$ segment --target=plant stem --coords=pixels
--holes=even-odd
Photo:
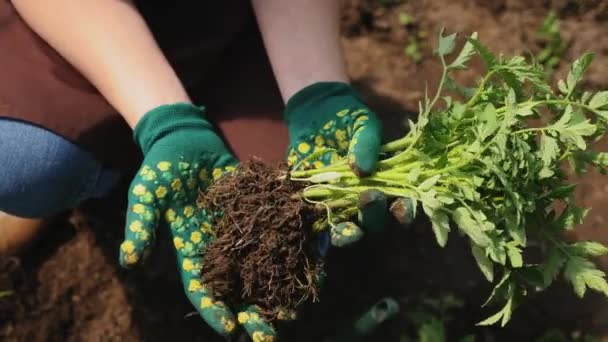
[[[496,71],[494,70],[490,70],[485,76],[482,80],[473,97],[470,98],[465,105],[466,108],[470,108],[471,106],[475,104],[475,103],[481,95],[484,88],[489,79],[493,76]]]

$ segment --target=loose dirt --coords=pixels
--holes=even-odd
[[[290,182],[286,166],[274,168],[254,159],[240,164],[232,174],[221,177],[199,198],[199,206],[211,212],[222,212],[214,221],[215,237],[208,247],[204,256],[202,277],[216,298],[223,299],[232,307],[247,304],[257,304],[269,320],[274,320],[279,313],[295,312],[303,302],[318,300],[317,277],[322,270],[322,263],[314,245],[315,238],[311,228],[316,216],[312,206],[297,198],[292,198],[300,189],[299,183]]]

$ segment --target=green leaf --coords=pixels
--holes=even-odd
[[[430,190],[437,182],[440,178],[440,175],[436,175],[425,180],[418,186],[419,191],[421,191],[425,192]]]
[[[445,333],[445,329],[443,324],[440,320],[433,318],[428,322],[424,324],[419,328],[418,333],[418,342],[443,342],[447,341]]]
[[[484,111],[479,114],[479,119],[482,123],[479,128],[479,134],[482,141],[494,133],[499,127],[496,110],[492,104],[488,104],[484,109]]]
[[[608,248],[602,244],[598,242],[592,241],[581,241],[572,244],[568,247],[571,252],[580,256],[585,257],[599,257],[608,254]]]
[[[484,231],[482,230],[483,224],[481,224],[473,217],[468,209],[464,207],[459,207],[453,211],[452,218],[454,221],[463,232],[470,237],[477,246],[483,247],[487,247],[490,243],[490,239]]]
[[[543,264],[541,264],[539,268],[542,274],[544,280],[544,284],[545,288],[552,284],[552,282],[556,279],[564,264],[567,258],[561,253],[557,247],[553,247],[548,253]]]
[[[441,211],[437,210],[434,214],[430,219],[432,224],[432,229],[434,233],[436,239],[439,246],[443,247],[447,244],[448,236],[450,230],[449,221],[447,214]]]
[[[503,276],[499,282],[494,286],[490,295],[482,305],[483,308],[494,302],[498,300],[498,298],[503,298],[508,292],[512,286],[511,277],[511,271],[505,270]]]
[[[594,53],[587,53],[582,55],[579,59],[575,60],[571,66],[566,80],[566,84],[569,91],[568,93],[572,93],[575,88],[577,84],[582,78],[587,69],[592,62],[594,58]]]
[[[449,69],[453,69],[457,70],[466,68],[466,64],[471,58],[475,52],[475,48],[468,39],[458,56],[455,59],[448,67]],[[477,39],[478,34],[475,31],[470,37],[473,39]]]
[[[526,102],[518,105],[515,114],[521,116],[529,116],[534,114],[535,112],[532,110],[539,104],[536,102]]]
[[[415,18],[407,13],[403,12],[401,12],[400,14],[399,12],[398,18],[399,24],[403,26],[406,26],[415,22]]]
[[[447,36],[443,36],[443,34],[444,30],[442,29],[439,35],[439,45],[436,51],[436,53],[440,56],[445,56],[449,54],[454,50],[455,44],[456,33],[451,34]]]
[[[587,288],[589,288],[604,294],[604,295],[608,296],[608,283],[605,278],[606,276],[604,272],[596,268],[596,267],[591,261],[579,256],[572,256],[565,265],[564,276],[572,285],[576,294],[580,297],[584,297]]]
[[[561,78],[558,82],[558,89],[563,95],[567,95],[568,93],[568,89],[566,84],[563,79],[562,81]]]
[[[496,57],[494,54],[477,39],[471,37],[467,39],[469,43],[470,42],[480,55],[481,57],[484,61],[487,69],[491,69],[497,64]]]
[[[578,207],[570,202],[573,200],[567,199],[568,205],[556,221],[556,225],[559,230],[572,230],[574,227],[583,223],[585,217],[588,213],[590,209]]]
[[[490,282],[492,282],[494,278],[493,268],[493,264],[491,260],[487,256],[485,250],[475,245],[471,246],[472,253],[476,261],[479,268],[486,279]]]
[[[487,326],[492,325],[500,321],[501,321],[501,326],[504,327],[511,317],[513,309],[513,299],[512,294],[502,309],[493,315],[486,319],[476,324],[482,326]]]
[[[512,267],[515,268],[519,268],[523,266],[523,263],[522,252],[520,248],[511,244],[507,244],[507,254],[509,258]]]
[[[547,135],[542,135],[540,142],[540,149],[541,159],[544,165],[546,166],[550,165],[556,158],[559,152],[559,147],[557,143],[556,139],[553,138]]]
[[[591,99],[588,104],[589,107],[593,109],[599,109],[605,106],[608,106],[608,91],[601,91],[597,93],[591,98]]]

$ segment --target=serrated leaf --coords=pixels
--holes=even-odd
[[[592,241],[580,241],[569,245],[568,249],[572,251],[572,253],[585,257],[599,257],[608,254],[608,247],[598,242]]]
[[[439,246],[443,247],[447,244],[448,236],[450,230],[449,221],[447,214],[441,211],[436,211],[430,219],[432,224],[432,229],[434,233],[436,239]]]
[[[572,93],[577,84],[582,78],[585,72],[594,59],[594,53],[586,53],[576,60],[575,60],[571,66],[566,80],[566,84],[568,88],[569,93]]]
[[[534,114],[534,113],[533,109],[539,104],[536,102],[526,102],[523,104],[518,105],[515,114],[519,116],[529,116]]]
[[[443,36],[443,29],[442,29],[439,36],[439,42],[438,47],[436,50],[437,54],[441,56],[445,56],[449,54],[454,51],[455,43],[456,33],[451,34],[447,36]]]
[[[562,213],[556,221],[556,228],[563,230],[572,230],[576,226],[582,223],[589,210],[590,209],[577,207],[575,204],[572,204],[570,199],[565,201],[568,202],[568,206],[564,209]]]
[[[487,256],[485,250],[475,245],[471,246],[472,253],[476,261],[479,268],[486,279],[490,282],[492,282],[494,277],[493,268],[493,264],[491,260]]]
[[[540,149],[541,159],[544,165],[550,165],[556,158],[559,152],[559,147],[557,143],[556,139],[553,138],[547,135],[542,135],[540,143]]]
[[[491,69],[497,64],[495,55],[477,39],[471,37],[467,39],[469,43],[470,42],[477,51],[483,60],[485,64],[487,69]]]
[[[513,309],[513,299],[511,296],[507,301],[504,307],[499,311],[493,315],[482,321],[476,324],[482,326],[487,326],[492,325],[500,321],[501,321],[501,326],[504,327],[511,317]]]
[[[546,257],[544,262],[540,265],[539,269],[542,274],[544,282],[544,286],[547,287],[556,279],[560,271],[566,260],[565,256],[555,247],[549,251]]]
[[[482,229],[482,224],[479,224],[473,217],[467,208],[463,207],[459,207],[453,211],[452,218],[459,228],[461,230],[468,236],[472,239],[475,244],[481,247],[487,247],[490,243],[490,239],[487,235]]]
[[[588,104],[589,107],[593,109],[599,109],[605,106],[608,106],[608,91],[601,91],[597,93],[591,98],[591,99]]]
[[[475,48],[468,39],[458,56],[454,60],[448,67],[450,69],[466,69],[466,63],[468,62],[475,52]],[[475,31],[471,36],[472,39],[477,39],[478,34]]]
[[[564,271],[564,276],[572,285],[576,294],[580,297],[584,297],[587,288],[590,288],[604,294],[604,295],[608,296],[608,283],[605,278],[606,277],[605,273],[598,269],[596,267],[591,261],[579,256],[573,256],[567,261]]]

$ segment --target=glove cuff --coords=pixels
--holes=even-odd
[[[205,117],[205,107],[198,107],[189,103],[177,103],[159,106],[146,113],[139,121],[134,128],[133,137],[135,142],[140,148],[145,156],[155,143],[163,138],[173,134],[187,134],[195,132],[214,131],[213,127]],[[207,146],[210,150],[221,149],[225,149],[220,139],[211,139],[210,143],[219,144],[222,146]]]
[[[360,95],[350,84],[343,82],[317,82],[302,89],[296,93],[287,101],[284,115],[284,119],[289,129],[291,135],[305,127],[318,128],[333,117],[340,111],[346,109],[358,109],[366,106]]]

